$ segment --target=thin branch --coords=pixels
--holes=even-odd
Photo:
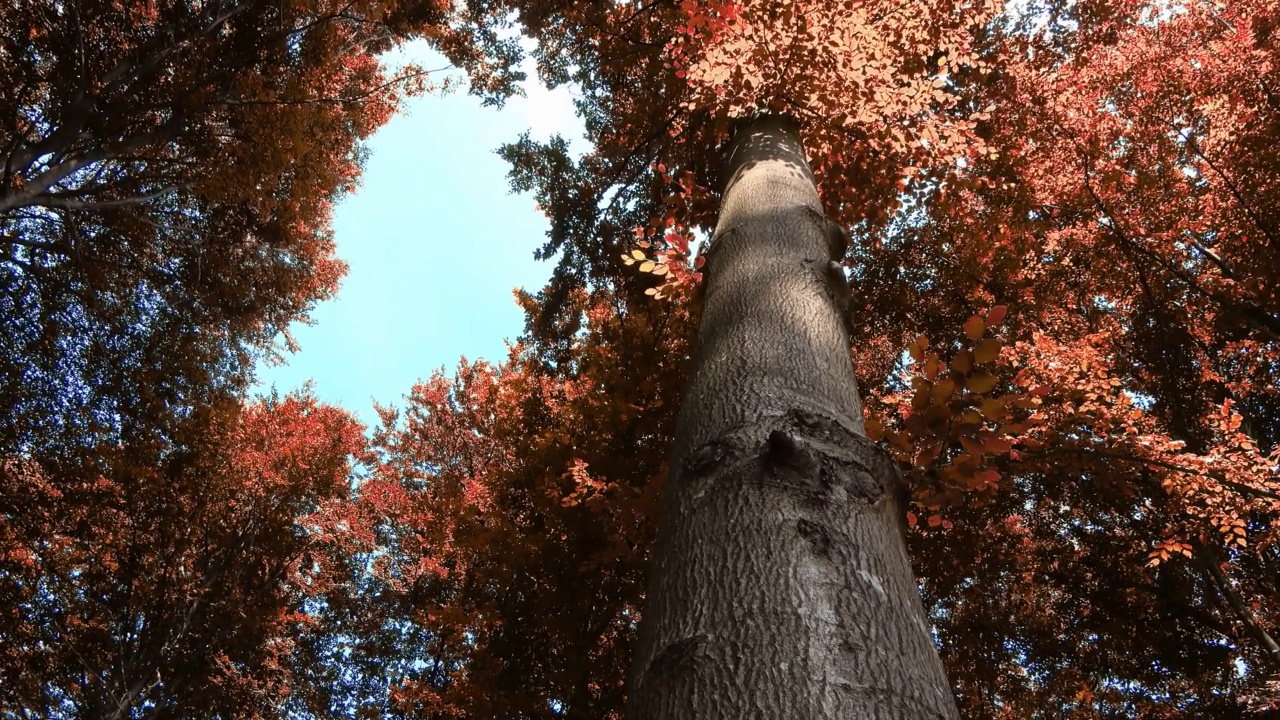
[[[1280,501],[1280,495],[1271,491],[1252,487],[1229,479],[1219,473],[1191,468],[1152,458],[1145,458],[1122,452],[1090,448],[1063,448],[1040,454],[1044,456],[1055,455],[1068,455],[1093,456],[1119,460],[1140,464],[1146,466],[1153,466],[1188,475],[1208,478],[1239,494],[1250,497]]]
[[[158,199],[172,192],[184,189],[184,186],[175,185],[147,194],[113,200],[93,201],[79,200],[66,195],[51,195],[40,198],[31,204],[50,208],[80,210],[94,210],[142,204]]]
[[[1196,157],[1206,164],[1222,181],[1233,198],[1253,223],[1256,228],[1272,243],[1277,243],[1277,238],[1273,231],[1266,226],[1251,204],[1244,198],[1242,192],[1234,181],[1212,160],[1203,152],[1194,136],[1186,134],[1178,125],[1167,119],[1163,122],[1181,137],[1186,145]]]
[[[1191,242],[1193,246],[1199,252],[1206,257],[1218,267],[1223,276],[1229,279],[1235,279],[1237,276],[1232,267],[1214,250],[1203,245],[1198,239],[1192,238]]]
[[[327,98],[323,97],[295,99],[273,99],[223,100],[211,101],[209,105],[228,106],[263,105],[271,106],[276,105],[346,104],[361,103],[372,96],[382,92],[389,88],[406,82],[415,78],[429,75],[450,69],[454,66],[450,65],[442,68],[418,71],[394,78],[359,95],[343,98]]]
[[[24,247],[45,252],[55,253],[69,256],[69,248],[59,243],[53,243],[38,241],[28,240],[18,235],[0,235],[0,243],[5,243]]]
[[[1276,641],[1258,621],[1223,570],[1221,562],[1211,547],[1193,538],[1191,543],[1200,557],[1204,567],[1211,575],[1217,587],[1240,620],[1263,648],[1276,669],[1280,669],[1280,645]]]
[[[1098,208],[1108,220],[1105,225],[1111,233],[1127,247],[1153,260],[1191,288],[1222,306],[1235,306],[1243,309],[1242,316],[1253,321],[1254,327],[1274,341],[1280,341],[1280,320],[1255,303],[1237,301],[1220,293],[1215,293],[1204,288],[1184,270],[1178,268],[1167,259],[1128,236],[1120,226],[1117,216],[1113,213],[1094,187],[1092,179],[1091,162],[1086,152],[1077,143],[1076,148],[1081,157],[1085,174],[1084,181],[1085,189]]]

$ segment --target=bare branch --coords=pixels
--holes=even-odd
[[[33,204],[44,207],[61,209],[84,210],[93,210],[142,204],[158,199],[170,193],[184,189],[185,185],[173,185],[147,194],[111,200],[94,201],[90,200],[81,200],[68,195],[46,195],[36,200]]]
[[[1193,538],[1191,543],[1200,557],[1204,568],[1209,572],[1215,584],[1239,619],[1249,632],[1262,647],[1275,668],[1280,668],[1280,645],[1261,625],[1223,570],[1221,563],[1215,552],[1208,545]]]
[[[453,65],[440,68],[409,73],[392,79],[359,95],[343,98],[325,97],[294,99],[267,99],[223,100],[213,101],[208,104],[225,106],[265,105],[353,104],[361,103],[393,86],[401,84],[418,77],[426,76],[453,68]]]

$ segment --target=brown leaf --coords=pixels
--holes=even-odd
[[[964,323],[963,328],[966,335],[973,340],[977,340],[982,337],[986,328],[986,322],[980,315],[973,315]]]

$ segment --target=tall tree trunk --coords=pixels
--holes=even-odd
[[[787,119],[765,116],[738,132],[726,169],[726,189],[711,254],[695,365],[679,423],[632,679],[628,714],[631,720],[953,718],[958,714],[914,582],[902,532],[904,514],[901,478],[885,454],[866,439],[841,304],[848,291],[837,260],[847,241],[824,216],[797,130]]]

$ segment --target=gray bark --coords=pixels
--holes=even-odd
[[[847,240],[824,215],[797,131],[785,118],[760,118],[739,131],[727,165],[725,194],[710,256],[697,354],[678,429],[632,677],[628,713],[631,720],[953,718],[958,714],[918,594],[903,539],[903,481],[886,455],[866,438],[841,304],[848,290],[838,264]]]

